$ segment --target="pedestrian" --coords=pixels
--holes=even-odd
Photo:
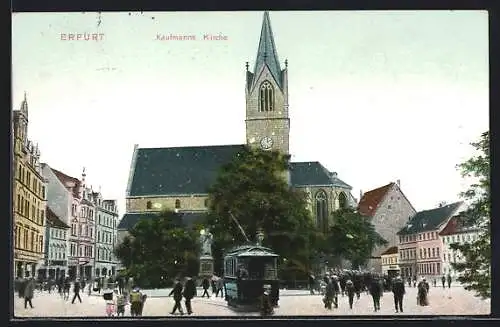
[[[370,293],[372,297],[374,306],[374,310],[375,312],[380,310],[380,299],[382,291],[381,284],[378,278],[374,277],[372,280],[370,287]]]
[[[416,275],[414,276],[413,277],[413,287],[416,287],[417,283],[417,279]]]
[[[65,300],[69,300],[69,295],[71,287],[71,281],[69,277],[66,277],[64,281],[63,296],[63,297]]]
[[[192,298],[196,296],[196,285],[193,279],[189,276],[188,276],[186,280],[183,292],[183,295],[185,299],[185,304],[188,315],[190,315],[193,313],[192,308],[191,302]],[[218,290],[216,295],[217,297],[218,292]]]
[[[123,277],[120,276],[118,279],[118,286],[119,294],[123,294],[124,282]]]
[[[19,281],[19,283],[18,294],[19,298],[24,298],[24,294],[25,288],[27,284],[28,280],[26,279],[21,278]]]
[[[136,317],[139,316],[140,312],[140,308],[142,300],[142,294],[138,286],[135,286],[130,294],[130,303],[131,307],[130,308],[130,312],[132,317]]]
[[[116,299],[116,312],[118,317],[121,315],[123,317],[125,313],[126,300],[124,295],[122,294],[117,294]]]
[[[217,276],[213,275],[210,281],[212,290],[212,294],[213,296],[216,292],[216,277]]]
[[[355,288],[353,283],[350,279],[346,281],[346,283],[345,290],[348,297],[349,305],[350,309],[354,308],[353,307],[353,303],[355,292]]]
[[[80,295],[80,287],[81,287],[79,279],[77,279],[74,283],[73,289],[74,293],[73,299],[72,300],[72,304],[74,304],[77,297],[80,303],[82,303],[82,301]],[[68,292],[69,294],[69,291]]]
[[[224,297],[224,290],[223,292],[224,284],[224,280],[223,278],[219,278],[216,282],[216,293],[215,297],[218,297],[219,292],[220,294],[221,295],[219,296]]]
[[[330,310],[332,309],[332,305],[334,294],[334,289],[332,281],[327,279],[323,301],[324,302],[324,306],[325,308]],[[325,282],[325,280],[322,281]]]
[[[32,301],[34,294],[35,285],[34,280],[35,279],[31,278],[26,281],[23,292],[24,300],[24,305],[26,310],[27,308],[28,303],[32,309],[33,308]]]
[[[312,273],[310,273],[308,279],[309,288],[311,296],[312,295],[314,295],[315,279],[315,278]]]
[[[427,306],[428,304],[427,296],[428,292],[428,285],[426,282],[425,278],[423,278],[419,283],[417,287],[418,291],[417,300],[418,305],[423,306]]]
[[[206,294],[207,298],[210,298],[210,296],[208,292],[208,290],[210,286],[210,280],[209,282],[208,278],[204,278],[202,282],[202,286],[204,290],[203,294],[202,295],[202,299]]]
[[[142,294],[141,299],[141,301],[139,309],[139,314],[137,315],[142,316],[143,311],[145,303],[147,299],[147,295],[146,294]]]
[[[446,279],[447,278],[443,275],[441,279],[442,285],[443,290],[445,287]]]
[[[392,285],[392,290],[394,297],[395,309],[396,313],[401,312],[402,314],[403,310],[403,299],[405,292],[405,288],[403,280],[399,277],[397,277],[393,280]]]
[[[175,282],[174,288],[172,290],[169,294],[169,296],[173,296],[175,303],[173,308],[171,312],[172,315],[175,314],[176,310],[179,310],[180,314],[183,315],[183,311],[181,303],[182,297],[183,289],[182,285],[178,279]],[[207,292],[208,286],[205,290],[205,294]],[[206,279],[207,281],[208,283],[208,279]]]
[[[338,294],[340,293],[340,289],[337,275],[333,275],[331,281],[333,285],[333,292],[334,290],[333,297],[333,303],[335,308],[338,308]]]
[[[447,278],[448,288],[451,288],[452,279],[450,274],[448,274]]]
[[[409,275],[407,279],[408,285],[408,287],[411,287],[411,278]]]

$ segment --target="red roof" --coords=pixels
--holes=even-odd
[[[398,253],[398,247],[396,246],[392,246],[382,253],[381,254],[381,255],[385,255],[396,254]]]
[[[53,168],[51,168],[51,169],[57,177],[63,184],[66,188],[67,185],[65,184],[70,183],[74,183],[75,185],[73,188],[73,196],[77,198],[79,197],[78,190],[79,187],[81,183],[79,179],[69,176]]]
[[[386,185],[370,191],[366,192],[361,199],[358,205],[358,212],[365,216],[373,217],[377,208],[384,198],[388,191],[392,188],[395,183],[393,182]]]
[[[447,224],[439,234],[440,236],[444,236],[463,233],[474,231],[478,230],[479,229],[472,227],[474,226],[465,226],[463,219],[462,220],[460,216],[454,216],[449,220]]]

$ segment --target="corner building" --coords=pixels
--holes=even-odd
[[[45,219],[46,197],[45,193],[46,183],[41,171],[40,160],[40,149],[28,139],[28,105],[25,93],[24,99],[19,110],[14,110],[13,117],[14,156],[13,161],[14,178],[13,189],[13,225],[14,277],[35,277],[39,266],[44,263],[44,251]]]
[[[259,147],[265,150],[278,150],[285,154],[289,154],[289,145],[290,125],[288,95],[288,61],[283,68],[279,61],[270,22],[269,13],[265,12],[253,71],[249,71],[249,63],[246,64],[245,92],[246,96],[246,144],[157,148],[140,148],[137,144],[134,149],[126,195],[126,212],[118,225],[119,240],[141,219],[152,219],[157,212],[166,209],[176,209],[182,214],[186,224],[190,224],[206,212],[208,204],[208,189],[215,181],[219,169],[247,146]],[[318,161],[292,162],[287,177],[292,187],[305,191],[309,198],[309,207],[319,229],[324,230],[331,224],[330,213],[342,207],[355,206],[356,202],[351,193],[352,187],[341,180],[336,173],[329,170]]]

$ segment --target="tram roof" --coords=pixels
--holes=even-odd
[[[265,257],[279,257],[279,255],[278,255],[269,248],[257,245],[243,245],[235,248],[226,253],[226,256],[247,257],[256,257],[260,256]]]

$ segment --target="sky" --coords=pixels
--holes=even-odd
[[[271,11],[270,19],[281,66],[288,58],[290,117],[290,149],[293,161],[318,161],[353,188],[352,193],[358,199],[360,193],[400,180],[402,191],[418,211],[432,208],[442,201],[455,202],[467,185],[454,166],[474,154],[469,143],[476,140],[489,127],[488,17],[486,11],[305,11],[287,12]],[[253,69],[264,12],[218,12],[14,13],[12,20],[12,42],[13,110],[18,110],[26,91],[29,108],[29,138],[40,146],[42,162],[79,179],[85,166],[88,184],[101,189],[104,198],[118,199],[120,214],[125,213],[125,195],[134,145],[149,147],[237,144],[245,143],[245,61]],[[161,35],[195,35],[195,40],[161,41]],[[90,34],[90,40],[68,40],[68,34]],[[206,34],[226,36],[226,40],[210,41],[203,39]]]

